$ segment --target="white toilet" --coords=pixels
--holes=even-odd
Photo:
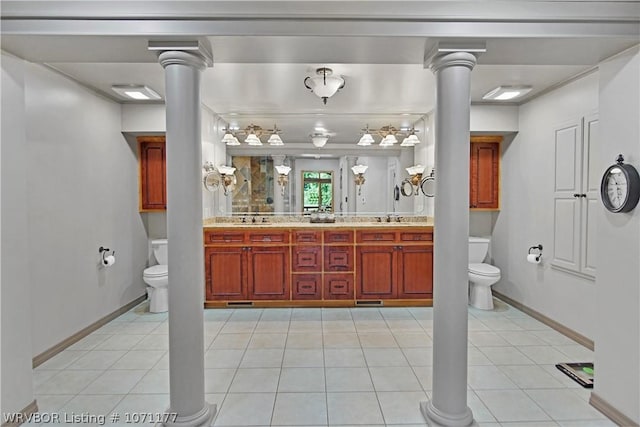
[[[158,264],[145,269],[143,273],[143,280],[148,285],[147,290],[150,302],[149,311],[156,313],[168,311],[168,250],[167,239],[155,239],[151,241],[154,256]]]
[[[469,264],[468,268],[469,276],[469,304],[473,307],[480,309],[490,310],[494,308],[492,296],[491,286],[500,280],[501,274],[500,269],[490,264],[483,263],[488,251],[490,239],[478,237],[469,237]]]

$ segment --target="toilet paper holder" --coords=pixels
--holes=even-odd
[[[538,245],[530,247],[528,251],[529,256],[530,255],[532,254],[532,250],[537,250],[540,252],[537,254],[536,261],[539,261],[542,255],[543,246],[542,244],[538,244]]]
[[[100,245],[99,252],[102,256],[102,264],[106,265],[108,264],[107,259],[106,261],[107,256],[115,256],[115,251],[116,250],[112,251],[108,248],[106,248]]]

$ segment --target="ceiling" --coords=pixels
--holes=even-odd
[[[362,128],[368,125],[373,128],[389,125],[397,127],[411,126],[435,108],[435,77],[423,64],[425,52],[436,43],[437,38],[397,36],[331,36],[321,35],[273,36],[208,36],[214,56],[214,66],[203,71],[201,96],[203,103],[228,123],[242,128],[253,123],[266,128],[278,124],[285,142],[306,142],[316,127],[322,127],[331,133],[330,143],[356,144]],[[610,37],[562,37],[552,34],[544,38],[538,34],[534,37],[485,37],[487,52],[480,55],[471,79],[471,103],[482,103],[482,95],[500,85],[531,85],[534,89],[518,103],[525,102],[596,66],[599,62],[639,42],[637,35]],[[33,62],[45,64],[97,92],[118,102],[126,102],[111,90],[112,84],[144,84],[164,95],[164,73],[154,53],[147,51],[148,40],[158,37],[123,35],[59,35],[3,34],[1,42],[4,50]],[[303,80],[321,66],[327,66],[345,78],[345,87],[323,105],[321,100],[304,87]]]

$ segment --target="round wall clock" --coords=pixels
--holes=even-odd
[[[620,154],[617,159],[617,163],[607,168],[602,178],[600,191],[603,204],[610,211],[616,213],[628,212],[634,209],[640,198],[640,176],[637,170],[632,165],[623,163],[625,158]]]

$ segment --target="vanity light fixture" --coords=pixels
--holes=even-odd
[[[224,188],[224,196],[230,194],[230,186],[236,183],[236,178],[234,173],[237,168],[229,166],[223,165],[218,166],[218,172],[220,173],[222,181]]]
[[[345,87],[345,79],[338,75],[333,75],[332,69],[325,67],[316,69],[316,76],[310,77],[306,77],[304,80],[304,84],[307,89],[311,90],[314,94],[322,99],[324,104],[326,105],[328,98],[334,95],[339,90]]]
[[[288,175],[291,170],[292,169],[288,166],[284,165],[276,165],[275,168],[279,175],[278,178],[278,183],[281,187],[281,193],[284,197],[285,191],[285,186],[287,185],[288,181]]]
[[[505,101],[514,99],[522,96],[528,93],[532,90],[532,86],[524,85],[513,85],[511,86],[500,86],[490,91],[483,96],[483,100],[490,100]]]
[[[368,168],[368,166],[360,164],[358,165],[354,165],[351,169],[355,176],[355,183],[357,187],[358,191],[358,195],[361,195],[361,187],[365,182],[364,174]]]
[[[227,145],[234,146],[241,145],[236,135],[246,136],[244,142],[251,146],[259,146],[263,145],[260,137],[264,135],[270,135],[268,142],[270,146],[280,146],[284,145],[283,141],[279,134],[282,132],[274,123],[273,129],[264,129],[257,125],[251,124],[243,129],[228,127],[230,128],[223,128],[225,134],[221,141]]]
[[[136,100],[159,100],[163,98],[160,95],[152,89],[147,86],[141,85],[112,85],[112,90],[122,97],[129,99]]]
[[[401,145],[402,147],[412,146],[420,142],[415,133],[420,132],[414,128],[403,128],[399,130],[391,125],[384,126],[378,129],[369,129],[368,125],[362,130],[363,134],[357,144],[358,146],[367,146],[371,145],[375,142],[373,136],[376,135],[383,137],[379,145],[382,147],[387,147],[392,146],[398,143],[397,136],[406,136]]]

